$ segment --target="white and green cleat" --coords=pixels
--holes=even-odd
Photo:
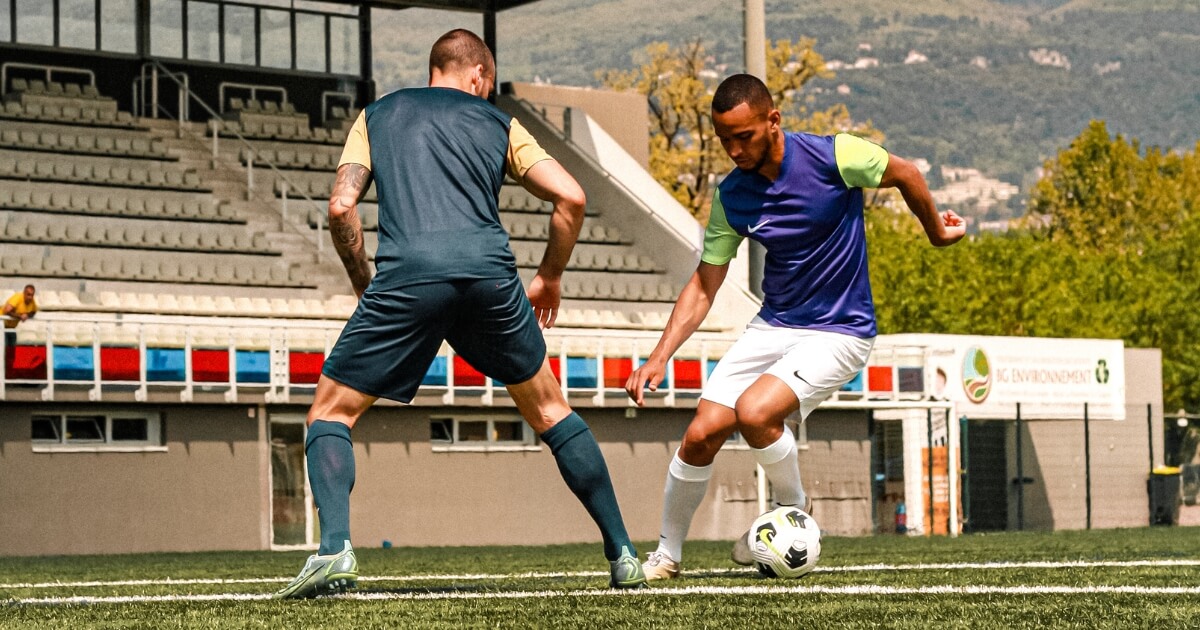
[[[298,575],[285,587],[273,595],[273,599],[300,599],[339,593],[355,587],[358,579],[358,569],[357,560],[348,540],[343,550],[337,554],[324,556],[315,554],[309,557],[305,565]]]
[[[655,551],[648,554],[646,561],[642,563],[642,568],[647,580],[652,581],[678,578],[680,574],[680,564],[672,559],[666,554],[659,551]]]
[[[645,587],[647,581],[641,565],[636,558],[626,547],[622,547],[622,553],[618,559],[610,562],[610,588],[619,589],[632,589]]]

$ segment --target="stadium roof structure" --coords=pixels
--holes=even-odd
[[[325,0],[341,4],[346,4],[360,6],[367,6],[390,9],[417,8],[424,8],[478,12],[498,12],[535,2],[538,0]]]

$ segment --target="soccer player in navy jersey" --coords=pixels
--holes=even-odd
[[[365,108],[348,135],[328,209],[333,241],[360,302],[326,360],[308,416],[306,451],[310,483],[321,526],[321,546],[291,583],[275,594],[277,598],[299,598],[343,590],[355,584],[359,570],[350,541],[349,499],[356,475],[350,429],[379,396],[410,403],[444,340],[474,367],[505,385],[522,416],[552,451],[564,480],[600,528],[613,588],[644,587],[645,578],[624,526],[604,458],[587,424],[569,407],[547,361],[541,329],[553,326],[560,303],[560,281],[583,222],[586,198],[578,184],[515,119],[486,101],[495,80],[494,58],[480,37],[460,28],[442,35],[430,52],[430,87],[396,91]],[[527,291],[522,287],[508,237],[499,219],[498,196],[506,173],[536,196],[553,204],[547,250]],[[357,205],[374,179],[379,199],[379,242],[373,275],[366,255]]]
[[[863,188],[897,187],[934,246],[949,246],[965,236],[965,224],[953,211],[937,212],[926,183],[914,165],[874,144],[847,134],[828,136],[784,132],[766,86],[759,79],[746,74],[729,77],[717,88],[712,103],[714,127],[723,147],[736,166],[715,190],[700,264],[678,298],[658,345],[626,382],[627,392],[638,405],[644,404],[643,388],[662,382],[668,360],[705,319],[742,239],[749,237],[765,247],[762,309],[711,373],[690,424],[668,469],[659,546],[642,565],[648,580],[678,577],[682,555],[682,544],[695,511],[705,495],[715,455],[735,430],[740,432],[772,484],[775,504],[812,509],[801,483],[795,439],[783,421],[797,410],[803,418],[864,368],[877,332],[868,273],[864,224]],[[744,535],[734,546],[733,560],[742,565],[754,562]]]

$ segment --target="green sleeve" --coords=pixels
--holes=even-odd
[[[708,224],[705,231],[703,251],[701,261],[713,265],[724,265],[730,262],[735,256],[743,237],[736,233],[728,223],[723,205],[720,199],[719,188],[714,193]]]
[[[836,135],[834,141],[835,157],[838,169],[846,185],[851,188],[878,188],[888,163],[889,155],[887,151],[878,145],[853,135],[843,133]]]

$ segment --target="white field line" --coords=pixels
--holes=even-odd
[[[1024,569],[1052,569],[1146,567],[1158,568],[1179,567],[1200,567],[1200,559],[1163,559],[1157,560],[1109,561],[1028,561],[1024,562],[879,564],[816,567],[813,573],[838,573],[935,570]],[[89,588],[100,587],[264,584],[285,583],[291,578],[284,577],[175,579],[171,578],[134,580],[20,583],[0,583],[0,589]],[[386,582],[471,581],[529,579],[580,578],[608,577],[608,572],[592,571],[550,572],[448,574],[421,574],[398,576],[364,576],[359,578],[359,582]],[[701,576],[724,575],[758,575],[754,569],[721,567],[708,569],[684,571],[684,575]]]
[[[1200,587],[1082,586],[954,586],[892,587],[873,585],[839,586],[698,586],[687,587],[662,587],[633,590],[618,590],[606,589],[561,591],[548,590],[526,591],[457,591],[402,593],[377,592],[349,593],[330,597],[334,599],[369,601],[381,601],[518,599],[624,597],[674,595],[753,595],[812,594],[874,596],[915,595],[1071,595],[1121,594],[1140,595],[1200,595]],[[81,597],[59,597],[0,600],[0,604],[19,605],[71,605],[188,602],[241,601],[263,601],[271,599],[271,594],[198,594],[194,595],[160,595]]]

